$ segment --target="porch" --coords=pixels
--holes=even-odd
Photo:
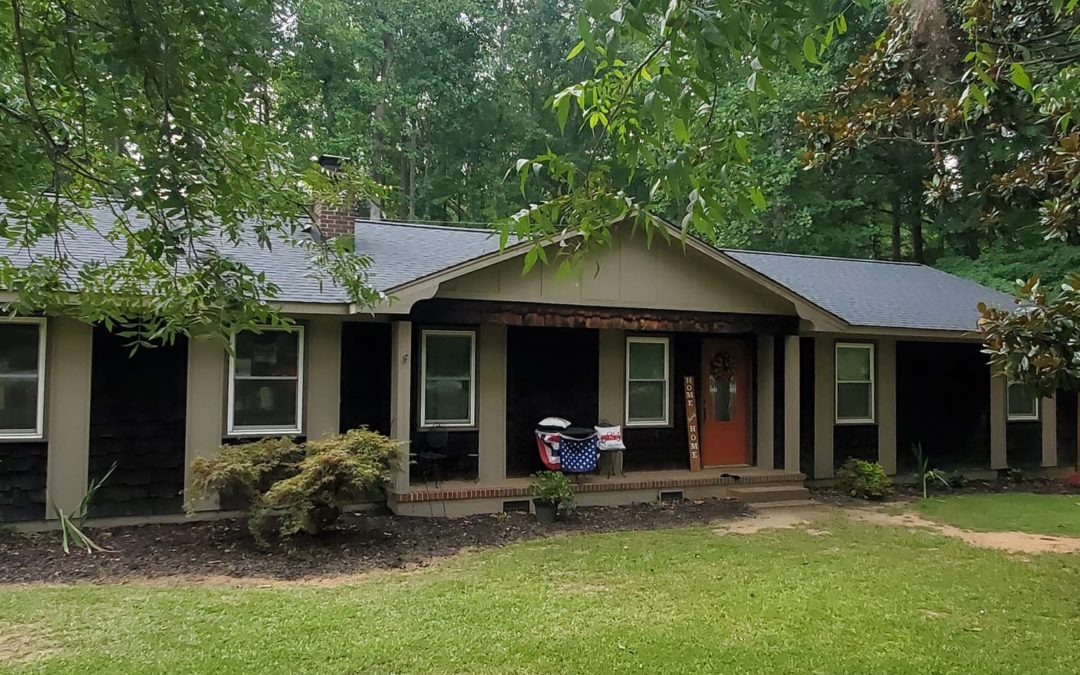
[[[587,474],[574,480],[574,491],[578,504],[585,506],[605,506],[662,501],[668,499],[697,499],[730,497],[740,489],[768,487],[783,488],[801,488],[806,475],[782,470],[746,466],[742,467],[717,467],[694,471],[687,469],[628,472],[624,475],[608,477]],[[413,486],[408,492],[388,494],[388,505],[400,515],[456,517],[504,511],[529,510],[529,478],[517,477],[491,482],[476,480],[449,480],[436,485]]]

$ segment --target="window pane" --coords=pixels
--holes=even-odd
[[[715,378],[710,375],[710,390],[712,402],[711,418],[716,421],[731,421],[736,393],[736,380],[732,377]]]
[[[872,350],[865,348],[850,348],[838,347],[836,356],[837,360],[836,364],[837,382],[865,382],[870,380]]]
[[[469,379],[454,380],[444,379],[428,379],[425,384],[425,424],[439,423],[460,423],[469,421],[469,415],[470,383]]]
[[[236,380],[235,385],[234,416],[234,426],[240,427],[255,426],[270,426],[284,428],[297,428],[297,412],[296,399],[298,382],[294,380],[256,380]]]
[[[1029,417],[1034,417],[1037,412],[1036,398],[1028,393],[1023,387],[1016,385],[1010,385],[1008,389],[1008,413],[1010,416]]]
[[[35,324],[9,324],[0,326],[0,373],[9,374],[16,374],[37,375],[38,366],[39,325]]]
[[[236,337],[235,375],[240,376],[296,376],[298,372],[298,357],[299,333],[288,331],[268,331],[260,334],[249,332],[240,333]]]
[[[665,376],[665,344],[656,342],[628,342],[629,354],[629,380],[643,379],[662,380]]]
[[[37,407],[38,381],[36,377],[29,378],[9,379],[0,379],[0,430],[35,430],[37,423]]]
[[[838,419],[872,419],[871,400],[871,385],[867,383],[838,383],[837,388],[837,394],[836,407]]]
[[[466,379],[471,379],[472,336],[467,334],[456,335],[428,334],[426,338],[426,377],[444,377]]]
[[[665,383],[661,381],[642,381],[640,382],[630,382],[628,392],[628,416],[630,421],[664,421],[664,407]]]

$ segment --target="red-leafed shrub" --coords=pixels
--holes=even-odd
[[[1067,476],[1064,481],[1066,485],[1075,488],[1080,488],[1080,472],[1076,472]]]

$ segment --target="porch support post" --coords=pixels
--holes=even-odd
[[[90,410],[93,331],[90,325],[66,318],[56,318],[48,321],[47,338],[50,347],[47,357],[48,418],[46,428],[48,443],[46,486],[46,517],[55,519],[54,505],[68,514],[75,510],[85,494],[88,481]]]
[[[307,343],[305,351],[307,355],[306,413],[306,435],[310,440],[339,433],[341,378],[341,323],[335,319],[320,317],[309,321],[307,327]]]
[[[1041,437],[1042,457],[1041,466],[1046,467],[1056,467],[1058,463],[1057,433],[1056,394],[1043,399],[1040,403],[1041,419]]]
[[[834,364],[835,356],[834,339],[825,337],[815,337],[815,388],[814,423],[814,479],[830,478],[834,477],[834,463],[835,371]]]
[[[756,462],[757,466],[764,469],[773,469],[775,464],[774,451],[775,421],[775,367],[774,339],[772,335],[759,335],[757,339],[757,388]]]
[[[1007,382],[1004,375],[991,371],[989,420],[990,424],[990,469],[1004,469],[1008,466],[1006,442],[1007,430]]]
[[[507,390],[506,371],[507,329],[505,325],[484,324],[479,328],[478,355],[478,454],[478,480],[483,483],[494,483],[506,478],[506,399]]]
[[[801,375],[800,356],[800,336],[790,335],[784,338],[784,449],[784,470],[788,473],[800,473],[800,379]]]
[[[882,338],[877,345],[877,404],[878,426],[878,461],[887,475],[896,475],[897,469],[896,379],[896,341],[890,338]]]
[[[189,496],[192,478],[191,465],[197,458],[215,458],[222,443],[226,388],[227,356],[225,348],[221,341],[191,338],[188,343],[185,455],[185,499]],[[218,495],[214,494],[195,499],[192,504],[197,511],[218,510],[220,501]]]
[[[600,329],[599,334],[599,395],[598,410],[600,419],[608,421],[613,425],[624,424],[625,356],[625,331],[614,329]],[[672,383],[677,390],[681,383]]]
[[[392,331],[391,358],[391,405],[390,436],[401,444],[399,466],[393,480],[393,490],[398,493],[409,492],[409,457],[411,437],[411,419],[412,321],[396,321],[391,323]]]

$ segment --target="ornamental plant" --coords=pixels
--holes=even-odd
[[[559,508],[571,510],[576,507],[575,497],[570,482],[563,473],[555,471],[542,471],[533,474],[530,489],[537,500],[548,502]]]
[[[851,496],[871,500],[881,500],[890,492],[890,481],[880,464],[855,458],[849,458],[836,474],[837,484],[843,491]]]
[[[272,536],[283,538],[301,533],[316,535],[337,520],[346,506],[366,497],[381,497],[400,459],[399,443],[376,432],[365,429],[355,429],[342,434],[298,444],[287,438],[275,438],[222,447],[218,458],[198,458],[192,465],[193,487],[187,510],[193,510],[194,500],[216,493],[226,496],[236,495],[248,499],[248,523],[250,531],[258,541],[265,542]]]

